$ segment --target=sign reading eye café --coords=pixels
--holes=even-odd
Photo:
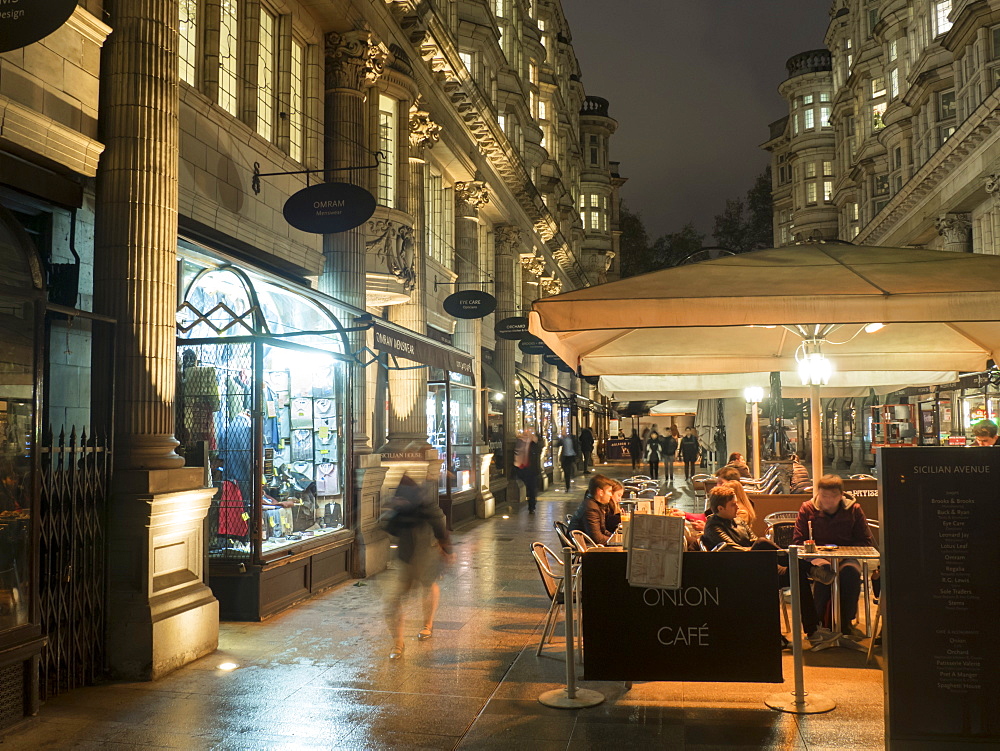
[[[0,53],[6,52],[22,48],[41,40],[60,28],[72,15],[77,5],[77,0],[0,0]]]

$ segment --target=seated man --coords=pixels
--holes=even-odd
[[[735,490],[727,485],[721,485],[712,489],[709,494],[710,515],[706,523],[702,542],[710,551],[721,545],[720,551],[778,550],[772,541],[759,539],[748,525],[739,516],[740,510]],[[814,648],[821,648],[831,643],[835,636],[827,629],[819,627],[819,621],[808,579],[806,566],[800,566],[799,573],[801,608],[801,618],[803,629]],[[781,589],[789,586],[789,573],[787,565],[787,553],[779,550],[778,584]]]
[[[984,419],[976,423],[972,427],[973,438],[975,446],[1000,446],[1000,440],[998,440],[998,427],[993,421]]]
[[[813,538],[817,545],[858,546],[874,547],[874,543],[864,512],[851,496],[843,493],[843,480],[835,475],[823,475],[816,484],[814,497],[800,506],[793,534],[793,544],[802,545],[809,538],[811,526]],[[839,568],[839,586],[841,629],[844,635],[856,639],[865,637],[853,624],[857,614],[861,586],[860,563],[855,559],[843,559]],[[814,598],[820,617],[825,614],[831,595],[830,588],[834,575],[828,560],[818,557],[811,557],[811,576],[815,583]]]

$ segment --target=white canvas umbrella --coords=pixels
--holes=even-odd
[[[832,360],[836,371],[978,371],[1000,350],[1000,257],[913,249],[870,247],[822,243],[753,252],[655,272],[535,301],[528,327],[565,361],[588,375],[749,373],[778,371],[796,372],[802,360],[821,353]],[[812,389],[814,438],[818,433],[818,390]],[[820,466],[818,440],[813,440],[814,470]],[[886,325],[870,334],[864,326],[875,323]]]

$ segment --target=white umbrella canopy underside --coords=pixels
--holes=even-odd
[[[663,400],[686,400],[700,398],[743,398],[746,386],[768,387],[770,380],[769,372],[755,373],[729,373],[694,375],[626,375],[602,376],[598,387],[600,392],[619,401]],[[823,398],[868,397],[872,389],[881,396],[907,386],[920,386],[954,382],[958,379],[957,371],[856,371],[832,373],[829,385],[823,387]],[[781,373],[783,396],[787,398],[809,398],[810,387],[801,385],[797,373]]]
[[[795,353],[802,338],[783,327],[841,324],[822,345],[837,371],[918,371],[933,368],[966,372],[982,370],[1000,346],[1000,256],[837,244],[815,244],[753,252],[655,272],[538,300],[533,305],[529,328],[570,366],[579,366],[585,375],[654,373],[675,374],[796,371]],[[860,331],[867,322],[887,325],[871,335]]]

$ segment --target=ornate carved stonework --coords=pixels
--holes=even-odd
[[[457,212],[461,215],[474,216],[480,207],[488,203],[490,199],[488,187],[481,181],[471,181],[463,182],[455,182],[454,191]]]
[[[375,83],[382,74],[388,53],[387,49],[370,30],[361,29],[340,34],[332,31],[326,35],[326,78],[328,85],[337,88],[346,88],[360,90]]]
[[[366,228],[366,252],[375,252],[385,264],[389,273],[399,280],[406,291],[412,291],[416,284],[416,275],[414,260],[414,240],[412,228],[386,219],[376,219],[368,222]]]
[[[539,281],[540,288],[544,293],[546,295],[558,295],[562,290],[562,283],[559,279],[550,277],[542,277]]]
[[[941,236],[943,236],[948,244],[960,244],[964,245],[968,244],[971,225],[970,215],[962,213],[950,213],[940,215],[935,218],[935,226]]]
[[[503,225],[494,228],[495,238],[495,243],[497,255],[504,256],[512,255],[515,248],[521,243],[522,233],[521,228],[515,225]]]
[[[536,256],[530,254],[528,255],[523,255],[520,257],[522,268],[534,276],[541,276],[545,270],[545,260]]]
[[[985,190],[993,198],[993,206],[996,208],[1000,208],[1000,173],[994,172],[986,177],[985,182]]]
[[[440,138],[441,126],[430,119],[430,113],[422,109],[422,103],[419,99],[411,107],[409,111],[409,142],[412,149],[417,152],[425,148],[432,148]]]

